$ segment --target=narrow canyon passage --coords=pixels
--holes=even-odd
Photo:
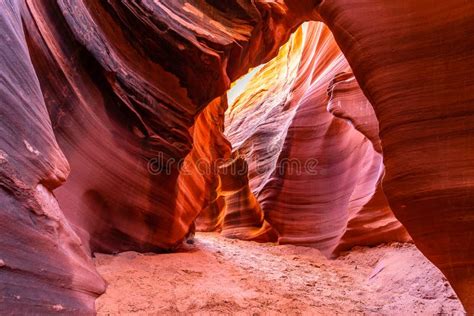
[[[185,245],[179,252],[166,254],[142,254],[134,252],[126,252],[115,255],[96,254],[95,266],[108,283],[107,291],[95,301],[98,315],[110,315],[136,313],[156,314],[185,313],[247,314],[274,313],[280,314],[359,315],[463,315],[463,308],[444,277],[412,244],[393,243],[372,248],[358,247],[334,260],[328,260],[316,249],[298,246],[251,242],[224,238],[215,233],[197,233],[194,245]]]
[[[0,5],[0,315],[40,315],[58,313],[70,315],[120,314],[231,313],[425,315],[474,315],[474,49],[474,1],[375,0],[1,0]],[[185,243],[195,231],[199,232],[194,244]]]

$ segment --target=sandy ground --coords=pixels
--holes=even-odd
[[[370,315],[464,315],[462,307],[447,281],[435,267],[425,259],[412,244],[393,244],[370,248],[358,248],[334,260],[327,260],[316,250],[311,248],[258,243],[227,239],[212,233],[198,233],[194,245],[185,246],[180,252],[169,254],[141,254],[133,252],[125,252],[115,256],[96,254],[95,262],[99,271],[109,284],[107,292],[96,301],[98,315],[135,314],[206,314],[240,314],[244,315],[267,314]]]

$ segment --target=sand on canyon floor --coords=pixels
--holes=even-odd
[[[96,300],[96,308],[99,315],[135,314],[143,315],[184,314],[243,314],[276,314],[295,315],[299,314],[336,315],[464,315],[462,306],[443,275],[411,244],[396,243],[370,248],[356,248],[334,260],[328,260],[315,249],[300,246],[267,244],[228,239],[213,233],[196,233],[195,245],[186,245],[178,253],[160,254],[144,254],[129,252],[112,255],[96,254],[95,263],[98,270],[108,283],[107,292]]]

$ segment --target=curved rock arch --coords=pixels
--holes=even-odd
[[[33,228],[21,232],[28,241],[57,235],[57,227],[61,227],[62,238],[22,244],[47,258],[53,257],[47,242],[58,241],[57,256],[65,256],[79,264],[63,270],[53,264],[43,277],[44,289],[26,293],[24,311],[47,310],[90,311],[93,299],[104,287],[83,250],[169,249],[182,240],[197,213],[192,207],[203,206],[210,198],[198,188],[203,179],[196,179],[181,186],[179,169],[172,169],[165,176],[151,177],[145,161],[162,153],[167,158],[184,159],[192,149],[192,137],[195,119],[211,101],[223,95],[230,83],[252,67],[271,59],[300,23],[307,20],[321,20],[330,28],[378,118],[386,172],[382,185],[393,212],[407,229],[418,247],[447,276],[468,312],[474,312],[474,244],[472,240],[474,194],[474,130],[473,92],[474,41],[468,40],[474,32],[474,3],[464,0],[434,3],[429,0],[394,2],[372,0],[278,1],[233,1],[225,8],[210,0],[176,1],[106,2],[61,0],[57,1],[8,1],[2,2],[0,12],[3,41],[1,67],[5,70],[2,88],[2,144],[7,144],[1,152],[2,205],[6,205],[0,222],[5,229],[1,239],[5,253],[0,270],[2,281],[22,274],[25,284],[41,276],[34,265],[20,266],[15,261],[32,262],[32,253],[15,253],[15,240],[10,233],[13,220],[36,223]],[[53,304],[46,292],[56,292],[55,273],[63,274],[67,294],[60,304]],[[68,160],[73,172],[64,186],[55,192],[65,217],[58,210],[50,193],[66,179]],[[17,306],[16,295],[12,289],[3,296],[7,306]],[[199,194],[190,200],[186,193],[194,188]]]

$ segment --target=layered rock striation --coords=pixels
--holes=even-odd
[[[474,130],[473,92],[474,80],[470,71],[474,64],[474,42],[471,35],[474,31],[474,2],[461,0],[434,3],[430,1],[386,2],[372,0],[360,1],[343,1],[329,0],[323,2],[317,9],[319,16],[330,28],[349,63],[362,89],[373,107],[379,121],[386,173],[383,179],[383,189],[393,212],[409,232],[418,248],[446,275],[469,313],[474,312],[474,245],[472,241],[474,181]]]
[[[200,174],[189,177],[181,172],[181,160],[191,160],[194,153],[215,140],[205,129],[198,118],[213,100],[222,96],[234,79],[247,72],[248,68],[271,59],[305,17],[304,7],[264,1],[221,3],[217,1],[51,1],[22,1],[8,0],[1,3],[2,67],[1,103],[2,211],[2,267],[2,306],[25,312],[60,310],[92,313],[94,298],[104,290],[104,284],[89,262],[92,251],[114,252],[133,249],[142,251],[172,249],[182,241],[196,217],[213,196],[208,186],[213,180]],[[33,281],[40,289],[25,290]],[[19,241],[23,251],[16,251]]]
[[[70,167],[56,140],[37,76],[31,61],[20,13],[24,7],[19,3],[11,1],[1,1],[0,6],[0,136],[1,140],[0,151],[0,313],[7,314],[20,312],[34,314],[43,313],[52,313],[60,311],[71,313],[94,313],[94,299],[105,290],[105,284],[96,271],[89,254],[82,247],[82,243],[61,210],[52,191],[65,181],[70,171]]]
[[[329,256],[354,245],[373,244],[391,240],[406,241],[410,238],[391,212],[380,185],[384,170],[382,158],[377,119],[371,106],[358,86],[342,53],[339,49],[329,29],[320,23],[310,23],[300,28],[286,45],[282,47],[277,57],[259,70],[243,89],[244,91],[230,107],[226,115],[226,136],[232,144],[234,153],[243,156],[249,165],[249,186],[258,203],[255,209],[256,214],[262,209],[266,219],[277,233],[279,243],[301,244],[314,246]],[[234,198],[227,198],[229,204],[238,205]],[[223,232],[229,234],[229,228]]]
[[[329,256],[356,245],[408,239],[410,234],[418,248],[446,275],[469,313],[474,311],[474,245],[472,241],[474,193],[473,78],[470,71],[474,65],[474,3],[464,0],[434,3],[430,0],[388,2],[377,0],[308,0],[254,1],[180,0],[174,1],[6,0],[0,3],[0,281],[0,310],[39,313],[55,311],[93,313],[94,298],[104,291],[104,283],[91,264],[90,255],[94,250],[111,253],[124,250],[157,251],[175,249],[189,232],[194,222],[203,230],[219,230],[227,237],[312,245]],[[228,104],[225,94],[230,84],[253,68],[269,61],[249,79],[249,89]],[[296,31],[303,21],[321,21],[327,25],[311,23]]]

